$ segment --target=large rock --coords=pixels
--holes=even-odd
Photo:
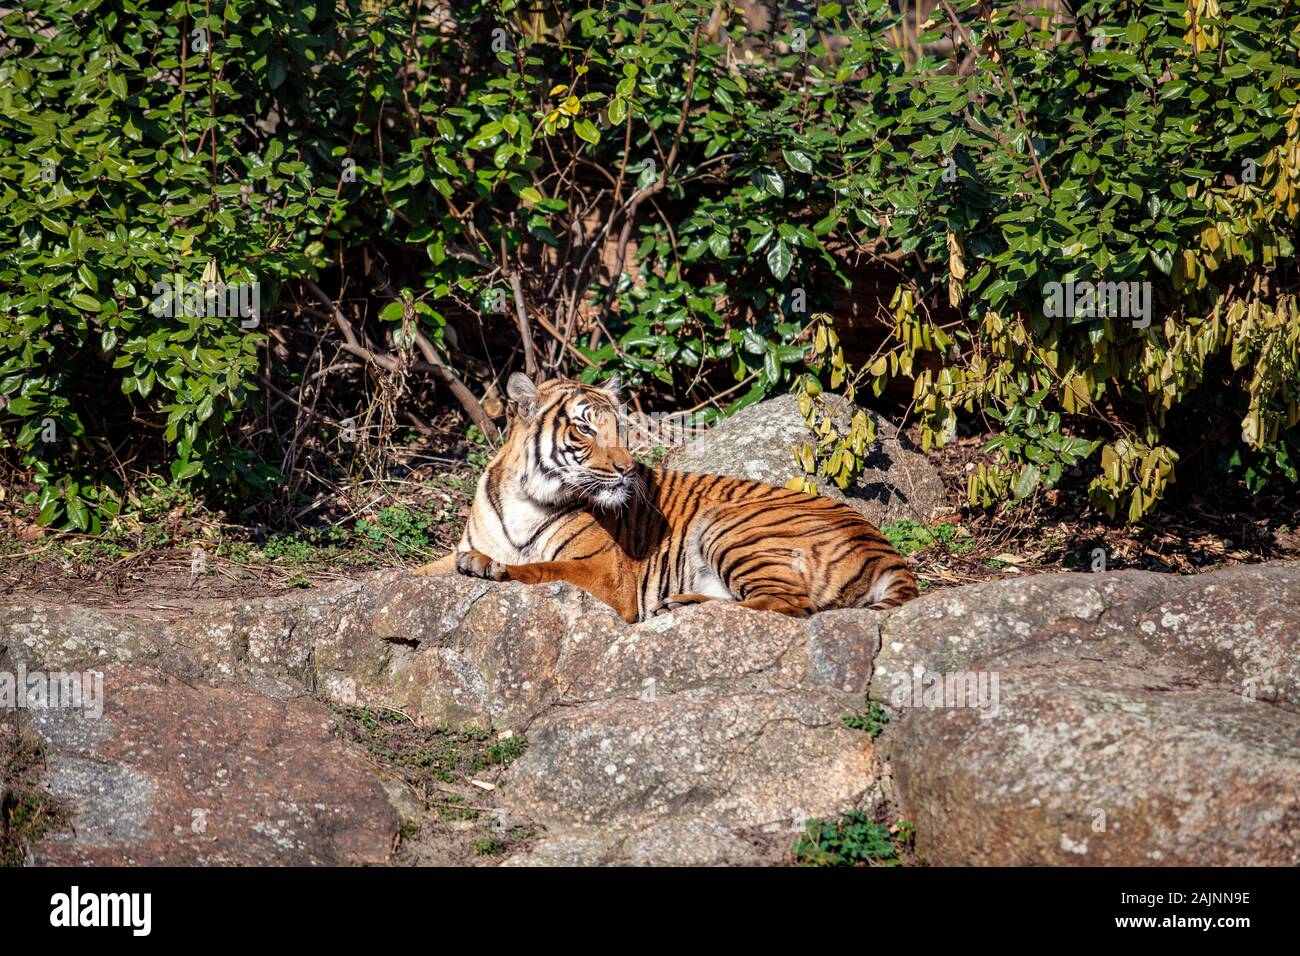
[[[103,714],[73,709],[36,708],[27,712],[29,726],[43,742],[49,790],[70,815],[68,828],[47,838],[34,849],[34,862],[44,865],[339,865],[387,862],[394,845],[399,820],[376,776],[333,735],[334,719],[328,708],[310,701],[277,702],[242,689],[196,686],[145,670],[113,665],[103,671]]]
[[[902,607],[883,622],[870,697],[901,712],[882,739],[902,811],[917,824],[917,852],[926,862],[1013,865],[1106,864],[1234,865],[1300,864],[1300,562],[1237,567],[1188,579],[1144,572],[1043,575],[940,592]]]
[[[959,671],[975,666],[1000,668],[1015,660],[1047,667],[1069,659],[1102,659],[1113,668],[1173,667],[1194,681],[1214,683],[1234,692],[1300,710],[1300,562],[1282,562],[1263,565],[1244,565],[1189,578],[1139,571],[1038,575],[944,590],[900,608],[881,626],[882,646],[874,662],[873,698],[887,704],[893,689],[919,666],[933,672]]]
[[[690,818],[715,820],[731,831],[833,814],[855,805],[876,780],[875,762],[869,736],[847,729],[841,720],[851,703],[835,692],[774,692],[757,689],[724,691],[703,689],[656,695],[653,699],[609,699],[555,710],[529,728],[530,750],[512,770],[510,801],[527,816],[563,826],[594,826],[630,831]]]
[[[837,611],[806,621],[770,614],[744,614],[720,602],[630,627],[600,601],[569,585],[494,584],[462,576],[429,578],[393,571],[376,573],[345,585],[227,607],[174,620],[151,620],[124,613],[35,605],[0,607],[0,642],[17,643],[49,667],[71,670],[137,660],[187,679],[240,684],[277,699],[316,695],[339,704],[389,706],[428,723],[526,724],[555,704],[642,693],[652,685],[664,693],[754,676],[773,687],[828,686],[851,695],[866,691],[871,654],[879,639],[876,612]]]
[[[421,723],[470,723],[514,728],[528,736],[529,749],[499,780],[500,808],[545,830],[533,849],[510,863],[753,863],[783,860],[803,819],[863,808],[915,821],[919,857],[932,863],[1300,863],[1300,563],[1279,562],[1186,578],[1140,572],[1030,576],[932,593],[893,611],[844,610],[799,620],[712,601],[631,626],[578,589],[379,572],[351,583],[163,619],[138,613],[15,604],[0,608],[0,649],[55,669],[103,668],[119,682],[101,729],[42,729],[56,759],[52,787],[90,810],[80,834],[115,820],[118,841],[107,846],[48,843],[39,859],[346,862],[378,859],[393,822],[384,795],[326,734],[319,700],[397,708]],[[220,821],[240,845],[209,846],[184,829],[203,808],[212,834],[214,779],[235,766],[248,768],[230,791],[248,813]],[[878,741],[844,727],[841,717],[861,708],[867,694],[894,716]],[[948,699],[931,687],[936,676],[948,679]]]
[[[665,467],[689,472],[730,475],[782,486],[801,473],[793,460],[792,449],[807,441],[816,446],[816,440],[800,414],[795,395],[784,395],[746,407],[685,445],[671,450],[664,460]],[[927,521],[945,510],[945,490],[938,473],[923,454],[905,444],[894,425],[870,411],[878,437],[856,482],[844,493],[830,480],[818,479],[819,493],[844,501],[877,526],[905,519]],[[837,410],[837,426],[846,429],[853,410],[842,398],[830,396]]]
[[[271,724],[318,696],[339,703],[394,708],[422,723],[468,723],[525,729],[531,746],[504,779],[501,804],[512,816],[540,823],[550,834],[537,858],[563,860],[585,847],[584,862],[738,861],[755,857],[749,830],[766,828],[785,852],[805,816],[843,813],[877,790],[877,763],[867,735],[845,729],[841,717],[862,705],[879,636],[875,612],[834,612],[809,621],[746,611],[718,602],[630,627],[597,600],[568,585],[496,585],[463,577],[426,578],[384,571],[359,582],[167,620],[63,607],[17,606],[0,609],[0,641],[50,668],[122,667],[137,658],[203,689],[190,699],[164,705],[172,712],[212,710],[229,693],[260,701]],[[142,721],[167,725],[147,695],[125,699]],[[137,856],[152,860],[161,850],[153,835],[136,829]],[[215,859],[178,839],[173,859]],[[103,780],[100,790],[135,794],[124,776],[120,786]]]
[[[892,765],[906,814],[916,824],[918,856],[930,864],[999,865],[1296,865],[1300,860],[1300,717],[1218,687],[1202,686],[1168,670],[1161,673],[1084,662],[1002,669],[995,708],[908,708],[892,735]]]

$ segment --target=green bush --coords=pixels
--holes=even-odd
[[[258,282],[263,313],[275,303],[279,283],[324,262],[320,234],[330,210],[332,182],[322,184],[308,118],[329,118],[332,90],[305,79],[330,42],[312,8],[232,0],[205,17],[186,4],[32,1],[9,11],[0,24],[8,48],[0,64],[0,236],[0,390],[20,428],[6,432],[39,486],[40,522],[98,531],[101,517],[117,513],[123,491],[115,444],[134,428],[164,445],[171,478],[231,489],[264,489],[273,472],[255,462],[238,438],[239,418],[256,387],[264,337],[262,315],[228,315],[231,302],[214,283],[219,278],[249,294]],[[264,132],[266,117],[282,114],[275,134]],[[180,301],[173,303],[167,285],[179,286]]]
[[[1108,513],[1138,520],[1161,499],[1179,461],[1196,454],[1257,490],[1274,476],[1295,483],[1300,444],[1300,314],[1297,310],[1296,229],[1300,219],[1300,10],[1249,0],[1220,6],[1214,1],[1070,4],[1076,13],[1043,15],[966,2],[953,5],[964,23],[957,46],[980,51],[966,77],[935,75],[909,91],[911,107],[889,133],[907,138],[922,167],[886,192],[896,210],[886,234],[939,268],[903,283],[892,304],[896,343],[867,370],[878,392],[890,375],[915,372],[914,396],[925,446],[951,437],[962,410],[990,418],[1000,464],[971,473],[969,498],[986,505],[1055,484],[1069,467],[1091,460],[1093,501]],[[959,317],[945,326],[933,315],[946,303]],[[1073,314],[1060,314],[1071,283],[1077,283]],[[952,28],[938,13],[929,40]]]
[[[450,312],[467,313],[500,338],[487,347],[507,359],[526,325],[532,366],[595,377],[616,369],[648,398],[717,415],[797,383],[806,392],[911,379],[926,446],[952,436],[959,414],[985,416],[1000,463],[974,472],[969,489],[973,502],[1023,496],[1086,463],[1098,506],[1136,519],[1152,508],[1193,450],[1257,489],[1274,477],[1295,481],[1300,338],[1294,259],[1300,167],[1299,12],[1259,0],[1074,4],[1074,13],[958,2],[939,8],[911,43],[894,43],[907,21],[887,0],[790,8],[766,35],[748,33],[742,14],[715,2],[571,6],[558,15],[496,0],[443,7],[350,0],[327,5],[231,0],[203,12],[184,3],[34,0],[3,16],[0,103],[0,386],[13,471],[35,481],[42,522],[93,531],[118,508],[131,467],[146,463],[222,496],[274,493],[281,454],[263,454],[252,437],[268,365],[267,327],[306,323],[323,335],[331,314],[285,311],[304,279],[329,280],[363,300],[351,316],[365,341],[491,383],[445,335]],[[863,256],[884,251],[899,282],[888,311],[891,338],[860,370],[849,369],[810,319]],[[1057,316],[1052,282],[1142,282],[1149,326],[1092,306]],[[259,284],[259,316],[214,315],[218,282]],[[847,480],[871,436],[860,427],[851,436],[823,435],[836,480]],[[150,311],[172,275],[196,310]],[[387,290],[363,263],[385,262]]]

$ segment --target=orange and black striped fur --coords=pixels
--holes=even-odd
[[[518,407],[503,445],[482,476],[457,553],[416,571],[423,574],[453,571],[498,581],[514,580],[532,584],[564,580],[577,585],[613,607],[628,623],[709,599],[735,600],[745,607],[801,616],[832,608],[896,606],[918,595],[916,583],[905,562],[875,527],[849,507],[833,500],[743,479],[653,469],[636,463],[620,440],[617,380],[600,387],[556,379],[537,386],[518,372],[508,382],[508,393]]]

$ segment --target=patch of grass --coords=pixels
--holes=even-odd
[[[522,736],[512,735],[494,743],[488,754],[488,758],[491,764],[507,766],[524,753],[528,743]]]
[[[373,519],[365,518],[356,521],[355,533],[363,545],[384,550],[391,544],[401,556],[418,556],[427,552],[430,546],[428,531],[434,520],[433,516],[425,512],[398,506],[383,508]]]
[[[341,526],[274,533],[260,544],[244,540],[227,540],[218,544],[218,554],[238,564],[274,564],[282,568],[315,568],[333,566],[344,561],[347,565],[370,564],[392,551],[403,557],[424,557],[433,546],[430,529],[436,527],[437,517],[421,509],[398,505],[381,508],[375,515],[359,518],[352,529]],[[305,579],[294,578],[288,584],[295,587],[307,586]]]
[[[915,829],[911,823],[901,822],[893,828],[875,821],[860,811],[851,811],[838,820],[814,819],[807,821],[804,835],[795,843],[792,852],[797,862],[806,866],[898,866],[902,861],[901,848],[913,840]]]
[[[455,493],[472,497],[477,489],[478,476],[454,472],[449,472],[435,477],[433,481]]]
[[[847,728],[865,731],[873,739],[879,736],[890,719],[883,707],[877,702],[868,701],[865,710],[856,713],[844,716],[843,721]]]
[[[503,786],[499,772],[527,751],[527,739],[517,733],[470,726],[456,727],[446,726],[420,727],[402,713],[379,707],[334,707],[337,735],[362,748],[387,776],[397,777],[421,803],[419,816],[401,827],[401,842],[407,861],[451,860],[461,863],[508,854],[526,846],[537,835],[529,825],[513,825],[508,830],[498,816],[495,786]]]
[[[506,767],[525,752],[528,743],[523,736],[511,733],[503,736],[492,730],[473,727],[454,728],[447,726],[417,728],[402,714],[381,709],[360,707],[344,708],[335,707],[335,711],[342,718],[341,735],[361,745],[378,757],[414,778],[427,776],[446,783],[454,783],[492,767]]]
[[[476,473],[482,471],[487,465],[493,453],[493,449],[478,426],[471,424],[467,431],[466,436],[471,446],[466,457],[467,462]]]
[[[312,540],[316,536],[300,533],[273,535],[260,549],[260,557],[265,560],[279,563],[296,564],[306,563],[317,557],[322,545],[318,540]]]
[[[67,819],[67,812],[56,800],[37,785],[37,768],[43,764],[43,753],[35,739],[15,727],[0,726],[0,867],[17,867],[23,865],[26,846],[38,842],[48,834],[63,827]]]
[[[479,819],[479,811],[475,808],[464,806],[465,802],[463,797],[453,794],[439,801],[437,805],[437,812],[442,819],[448,821],[457,821],[461,820],[472,821]]]
[[[938,548],[953,554],[965,554],[973,550],[974,544],[967,533],[957,526],[947,522],[929,526],[910,519],[904,519],[882,528],[881,531],[898,552],[905,556]]]
[[[343,555],[349,532],[339,527],[326,530],[313,529],[291,532],[279,532],[271,534],[260,544],[250,540],[227,538],[217,542],[216,554],[238,565],[273,564],[283,567],[308,567],[331,563]]]

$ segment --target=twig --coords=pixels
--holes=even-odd
[[[521,279],[517,272],[511,271],[509,278],[515,304],[516,318],[523,348],[526,373],[530,379],[536,381],[538,370],[534,352],[534,346],[528,320]]]
[[[427,364],[413,363],[415,370],[431,372],[445,384],[472,420],[490,441],[499,439],[499,431],[475,396],[453,371],[443,363],[441,357],[417,328],[413,337]],[[344,350],[391,372],[397,371],[401,363],[396,357],[386,353],[377,353],[360,345],[351,324],[329,297],[311,280],[303,279],[304,287],[324,306],[332,321],[344,338]],[[390,293],[392,288],[385,278],[383,284]]]

